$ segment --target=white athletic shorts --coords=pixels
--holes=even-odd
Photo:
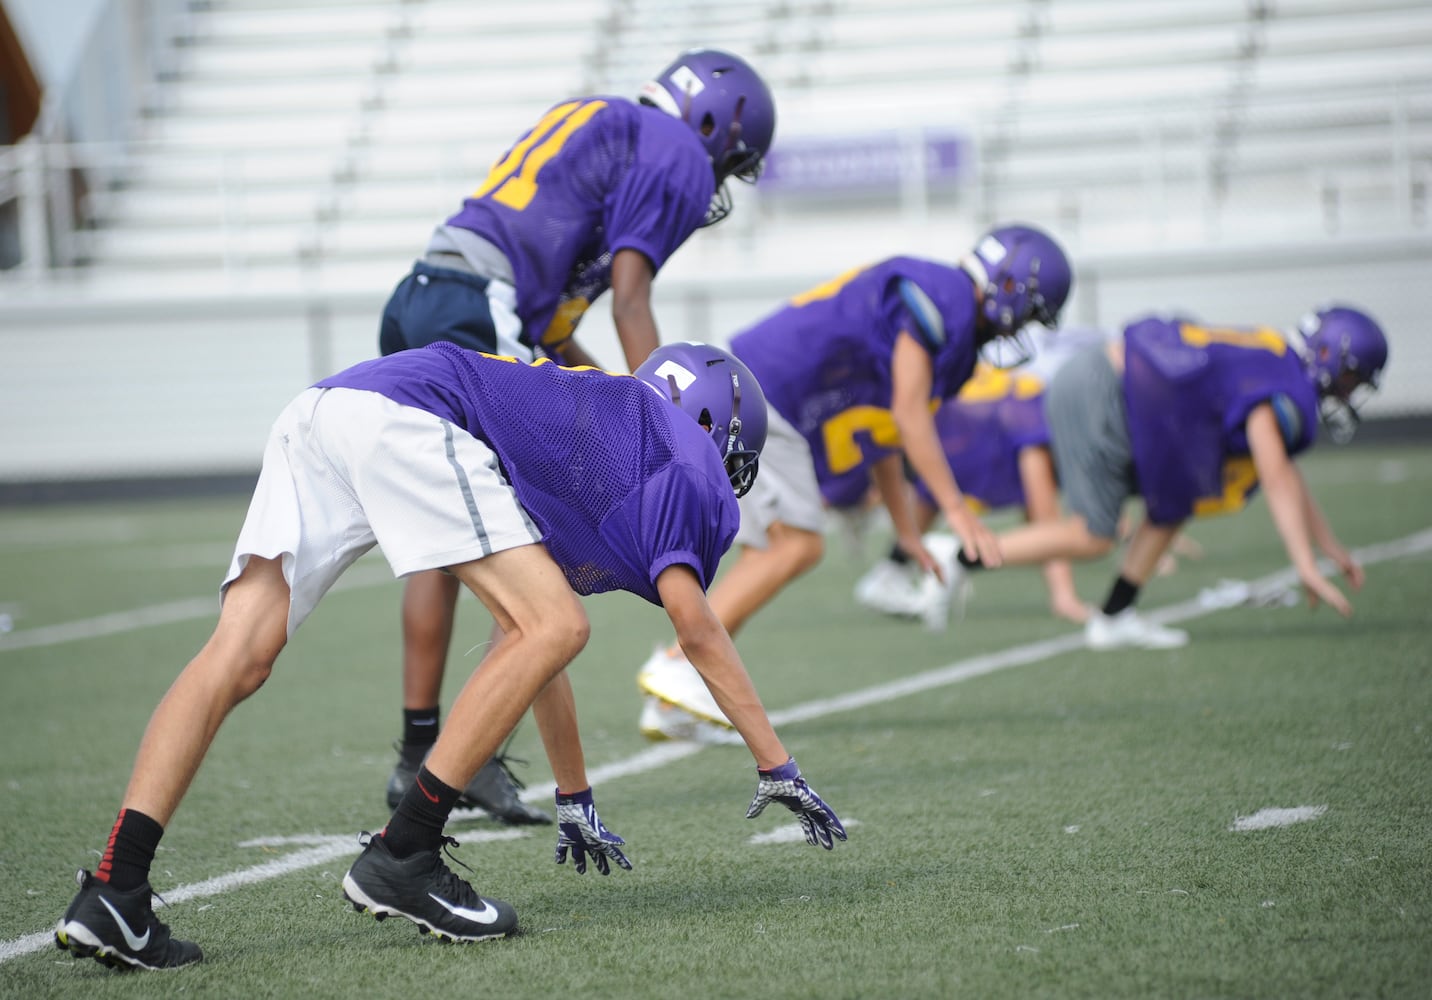
[[[810,531],[823,532],[825,524],[824,504],[815,473],[813,456],[805,439],[773,409],[768,409],[768,429],[766,442],[761,452],[758,474],[752,488],[740,501],[740,526],[735,540],[736,544],[764,549],[768,545],[767,532],[774,523],[779,522]]]
[[[290,638],[346,568],[377,543],[396,576],[459,564],[514,547],[539,542],[542,537],[502,473],[494,451],[466,431],[426,411],[399,404],[375,392],[342,388],[309,388],[289,404],[275,422],[266,447],[261,471],[221,594],[241,574],[249,556],[280,559],[291,592],[288,625]]]

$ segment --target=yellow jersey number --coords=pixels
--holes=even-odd
[[[1204,347],[1217,343],[1240,348],[1266,351],[1278,356],[1285,354],[1288,348],[1287,342],[1277,331],[1270,328],[1237,329],[1205,327],[1184,322],[1180,327],[1181,339],[1190,346]]]
[[[574,132],[607,105],[602,101],[571,101],[554,107],[491,170],[486,178],[473,194],[475,198],[491,195],[492,200],[517,211],[523,211],[537,194],[537,180],[539,172],[558,153]]]

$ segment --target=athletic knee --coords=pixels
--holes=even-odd
[[[591,626],[585,611],[578,601],[572,600],[569,607],[560,610],[550,609],[536,626],[526,631],[526,637],[540,648],[542,659],[564,666],[580,653],[590,638]]]
[[[824,550],[824,537],[819,533],[798,529],[787,528],[773,538],[773,547],[781,554],[789,578],[800,576],[814,569],[823,560]]]

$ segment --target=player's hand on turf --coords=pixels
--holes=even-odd
[[[622,837],[606,829],[596,813],[591,788],[566,796],[558,790],[556,797],[558,832],[555,860],[558,865],[565,864],[570,851],[577,873],[585,874],[589,854],[600,874],[609,875],[611,860],[629,871],[632,866],[619,847],[625,843]]]
[[[960,540],[962,549],[966,552],[978,557],[981,564],[988,568],[999,568],[1003,562],[1003,556],[996,535],[967,508],[963,507],[956,512],[946,512],[946,518],[955,534]]]
[[[1305,590],[1310,608],[1316,609],[1319,603],[1326,603],[1344,618],[1350,618],[1352,614],[1352,606],[1346,597],[1337,586],[1319,573],[1315,571],[1302,576],[1301,582]]]
[[[769,769],[758,769],[758,787],[746,814],[748,819],[757,817],[771,801],[777,802],[796,813],[808,844],[822,846],[828,850],[833,849],[833,838],[845,841],[847,837],[844,827],[834,812],[807,784],[793,758],[778,767]]]

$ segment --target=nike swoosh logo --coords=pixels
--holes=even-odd
[[[415,779],[415,783],[422,793],[430,802],[437,803],[439,800],[438,796],[431,794],[422,784],[420,778]]]
[[[150,932],[147,928],[142,936],[136,936],[124,919],[108,901],[101,896],[100,901],[112,917],[118,926],[128,946],[135,952],[142,951],[150,941]]]
[[[498,918],[499,912],[488,900],[483,900],[483,910],[479,911],[457,906],[429,892],[428,896],[455,916],[483,924],[493,924]]]

